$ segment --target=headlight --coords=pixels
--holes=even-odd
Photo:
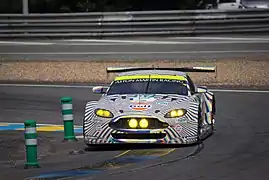
[[[137,128],[138,124],[138,121],[135,119],[130,119],[128,123],[129,127],[132,128]]]
[[[96,109],[95,112],[96,115],[100,117],[108,118],[112,118],[113,116],[113,115],[109,110],[101,109]]]
[[[144,129],[148,128],[149,124],[148,120],[146,119],[136,120],[138,119],[133,118],[128,121],[128,125],[129,127],[134,129],[137,128],[138,128],[138,126],[143,129]]]
[[[176,109],[174,110],[173,110],[169,112],[164,116],[167,118],[172,118],[181,117],[185,115],[186,114],[186,110],[184,109]]]
[[[142,128],[147,128],[149,124],[147,119],[141,119],[139,122],[139,126]]]

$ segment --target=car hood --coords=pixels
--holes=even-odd
[[[96,108],[100,108],[109,110],[113,113],[115,117],[122,115],[132,115],[136,114],[151,115],[158,117],[162,117],[171,110],[181,108],[188,109],[191,104],[191,97],[187,96],[179,95],[167,95],[169,94],[162,95],[150,94],[144,95],[146,94],[141,94],[129,95],[126,94],[122,95],[115,95],[103,96],[99,101]]]

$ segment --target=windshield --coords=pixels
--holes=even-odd
[[[183,83],[187,83],[180,80],[159,79],[134,79],[130,80],[120,80],[114,81],[110,87],[110,88],[107,93],[107,95],[120,94],[171,94],[188,95],[188,91],[187,86]]]

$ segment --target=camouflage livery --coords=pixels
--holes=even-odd
[[[85,114],[83,122],[83,130],[84,140],[87,145],[100,144],[125,143],[148,143],[171,144],[192,144],[203,139],[211,134],[214,130],[215,119],[214,118],[216,110],[215,105],[215,96],[205,88],[195,86],[187,73],[175,70],[160,70],[156,69],[150,70],[144,70],[141,68],[134,70],[126,68],[126,72],[121,72],[104,92],[104,87],[97,87],[93,88],[93,92],[102,94],[101,98],[97,101],[88,101],[85,107]],[[150,90],[147,86],[147,93],[131,93],[132,85],[139,81],[141,87],[147,83],[155,87],[162,85],[167,81],[168,83],[164,86],[168,87],[164,93],[150,93],[156,91]],[[169,84],[181,86],[180,89],[181,93],[168,93],[173,91],[168,88]],[[114,91],[113,94],[109,94],[117,84],[122,87],[127,88],[122,91]],[[201,72],[207,69],[200,67]],[[152,84],[148,83],[150,78]],[[158,84],[154,84],[155,80]],[[129,91],[129,93],[121,93]]]

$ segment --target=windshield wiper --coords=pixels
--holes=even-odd
[[[146,88],[146,93],[145,91],[146,95],[148,92],[149,86],[151,75],[149,75],[149,77]]]

